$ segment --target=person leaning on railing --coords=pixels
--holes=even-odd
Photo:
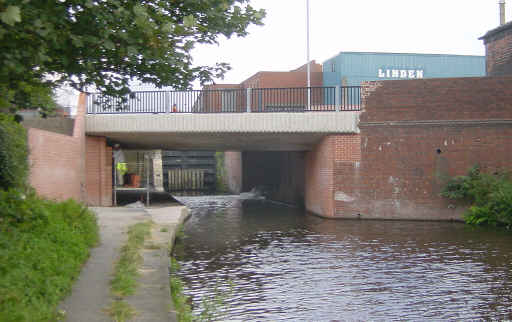
[[[123,186],[124,182],[124,175],[126,174],[127,170],[127,165],[125,162],[125,157],[123,152],[120,148],[120,144],[115,144],[114,146],[113,155],[116,172],[116,182],[118,186]]]

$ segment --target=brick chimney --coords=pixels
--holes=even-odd
[[[499,76],[512,75],[512,22],[506,23],[505,16],[505,0],[499,0],[500,16],[500,26],[487,32],[484,36],[480,37],[479,39],[483,40],[486,48],[486,70],[487,76]]]

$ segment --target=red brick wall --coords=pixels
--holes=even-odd
[[[226,173],[226,183],[231,193],[238,194],[242,192],[242,153],[235,151],[225,151],[224,154],[224,166]]]
[[[244,89],[251,88],[294,88],[307,86],[307,81],[306,64],[294,70],[288,71],[261,71],[251,76],[240,84],[220,84],[208,85],[203,88],[207,90],[232,89],[243,89],[230,98],[234,100],[233,104],[237,106],[232,107],[234,112],[245,112],[247,98]],[[291,105],[304,105],[307,100],[306,92],[302,90],[290,91],[285,94],[275,91],[253,92],[251,100],[252,111],[263,112],[262,108],[267,105],[274,105],[288,103]],[[212,92],[208,93],[203,93],[201,98],[204,112],[219,112],[222,108],[222,102],[223,94],[219,92]],[[312,61],[310,65],[311,77],[310,82],[312,87],[321,87],[323,83],[322,70],[322,65]],[[317,109],[321,110],[325,108],[323,104],[324,98],[324,93],[320,90],[316,90],[312,92],[311,99],[312,109]]]
[[[260,79],[259,88],[278,88],[301,87],[307,87],[307,75],[305,72],[297,71],[293,71],[289,72],[261,72]],[[322,74],[318,72],[311,72],[311,86],[322,86]]]
[[[70,198],[80,201],[85,201],[86,197],[85,166],[84,127],[85,95],[81,95],[80,97],[72,136],[55,133],[34,128],[28,129],[29,162],[30,168],[29,183],[34,187],[38,194],[47,198],[57,200],[64,200]]]
[[[334,169],[335,165],[334,161],[335,155],[336,136],[327,136],[318,143],[312,151],[308,151],[306,155],[305,170],[305,209],[319,216],[332,217],[334,214]]]
[[[301,87],[307,87],[307,80],[306,65],[304,65],[292,71],[277,72],[273,71],[262,71],[257,73],[246,80],[241,84],[243,88],[278,88]],[[322,86],[322,65],[318,64],[314,61],[310,64],[311,80],[311,86]]]
[[[308,211],[320,216],[327,217],[339,216],[345,213],[350,208],[351,202],[356,198],[353,194],[358,183],[359,175],[361,152],[360,136],[357,134],[344,134],[342,135],[333,135],[326,137],[311,151],[307,153],[305,172],[306,191],[305,198],[305,204]]]
[[[363,92],[363,112],[360,118],[361,122],[404,121],[459,120],[492,119],[511,119],[510,99],[512,94],[512,77],[469,77],[463,78],[428,79],[367,82]]]
[[[306,64],[294,70],[288,71],[262,71],[258,72],[247,79],[240,84],[219,84],[207,85],[203,88],[206,90],[231,89],[260,88],[278,88],[301,87],[307,87],[307,73]],[[311,78],[310,81],[312,86],[322,86],[323,82],[322,73],[322,65],[312,61],[310,65]]]
[[[86,136],[86,162],[87,202],[88,205],[101,206],[112,206],[112,148],[106,145],[106,138],[100,137]]]
[[[439,193],[447,178],[466,173],[470,167],[480,162],[485,171],[512,170],[510,161],[512,154],[512,77],[489,77],[482,78],[445,79],[371,82],[365,85],[360,127],[361,131],[361,160],[358,171],[348,181],[340,180],[341,170],[336,175],[336,189],[344,192],[348,197],[343,205],[336,202],[336,215],[342,217],[400,219],[443,220],[460,219],[464,208],[460,205],[440,197]]]
[[[492,30],[490,36],[485,36],[484,40],[486,47],[486,68],[488,76],[495,76],[512,75],[512,24],[508,24],[497,29],[502,30],[493,34]]]
[[[91,137],[85,137],[84,117],[86,100],[85,94],[80,94],[72,136],[47,131],[34,128],[28,128],[29,161],[30,169],[29,183],[34,187],[38,194],[47,198],[57,200],[64,200],[70,198],[96,206],[108,206],[112,205],[111,190],[111,149],[106,146],[105,138]]]
[[[366,143],[362,149],[363,158],[360,171],[362,175],[358,192],[361,196],[353,209],[367,217],[413,219],[459,219],[463,208],[452,206],[456,204],[439,196],[442,186],[450,176],[467,174],[468,169],[478,163],[482,164],[484,171],[492,173],[499,169],[510,169],[510,160],[512,145],[512,129],[509,125],[484,124],[480,125],[442,125],[392,126],[362,126],[362,136]]]
[[[297,69],[286,72],[259,72],[240,84],[245,88],[302,88],[307,86],[307,76],[304,65]],[[251,105],[253,111],[264,111],[264,106],[275,105],[289,104],[298,106],[307,104],[307,96],[305,90],[296,89],[284,92],[280,90],[253,91]],[[314,87],[322,86],[322,66],[313,62],[311,65],[311,86]],[[313,90],[311,97],[311,104],[319,106],[323,104],[324,94],[322,90]]]
[[[200,97],[197,99],[196,103],[201,102],[202,106],[201,111],[206,112],[220,112],[224,106],[222,106],[223,100],[223,95],[226,95],[222,91],[227,89],[240,90],[231,95],[227,95],[228,100],[229,99],[234,101],[230,103],[235,105],[231,108],[234,108],[233,112],[242,112],[245,107],[246,98],[245,91],[242,89],[240,84],[215,84],[211,85],[206,85],[203,89],[211,92],[203,92]],[[177,105],[178,111],[180,111],[180,107]]]
[[[83,174],[83,157],[81,147],[81,140],[77,138],[33,128],[29,128],[28,132],[29,156],[30,172],[29,181],[32,187],[34,187],[38,194],[47,198],[60,201],[72,198],[78,201],[84,201],[85,191],[85,178]]]
[[[352,218],[358,214],[352,210],[352,201],[358,198],[353,192],[358,190],[356,190],[360,180],[361,142],[361,137],[357,134],[351,135],[338,135],[334,137],[334,193],[334,216],[345,216],[350,213]]]

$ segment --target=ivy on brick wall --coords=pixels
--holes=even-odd
[[[27,159],[28,155],[27,140],[26,130],[18,123],[14,121],[13,116],[1,113],[0,114],[0,189],[6,190],[9,188],[21,188],[25,186],[28,174],[28,163]]]

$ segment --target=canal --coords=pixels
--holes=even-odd
[[[181,267],[179,274],[186,284],[184,292],[192,298],[195,315],[202,311],[201,302],[217,295],[223,298],[225,305],[221,307],[222,320],[262,321],[405,320],[500,320],[512,318],[512,234],[472,228],[460,223],[433,222],[329,220],[309,215],[295,209],[270,205],[242,206],[237,196],[218,196],[214,197],[179,197],[180,201],[190,207],[192,215],[185,225],[184,245],[176,254]]]

